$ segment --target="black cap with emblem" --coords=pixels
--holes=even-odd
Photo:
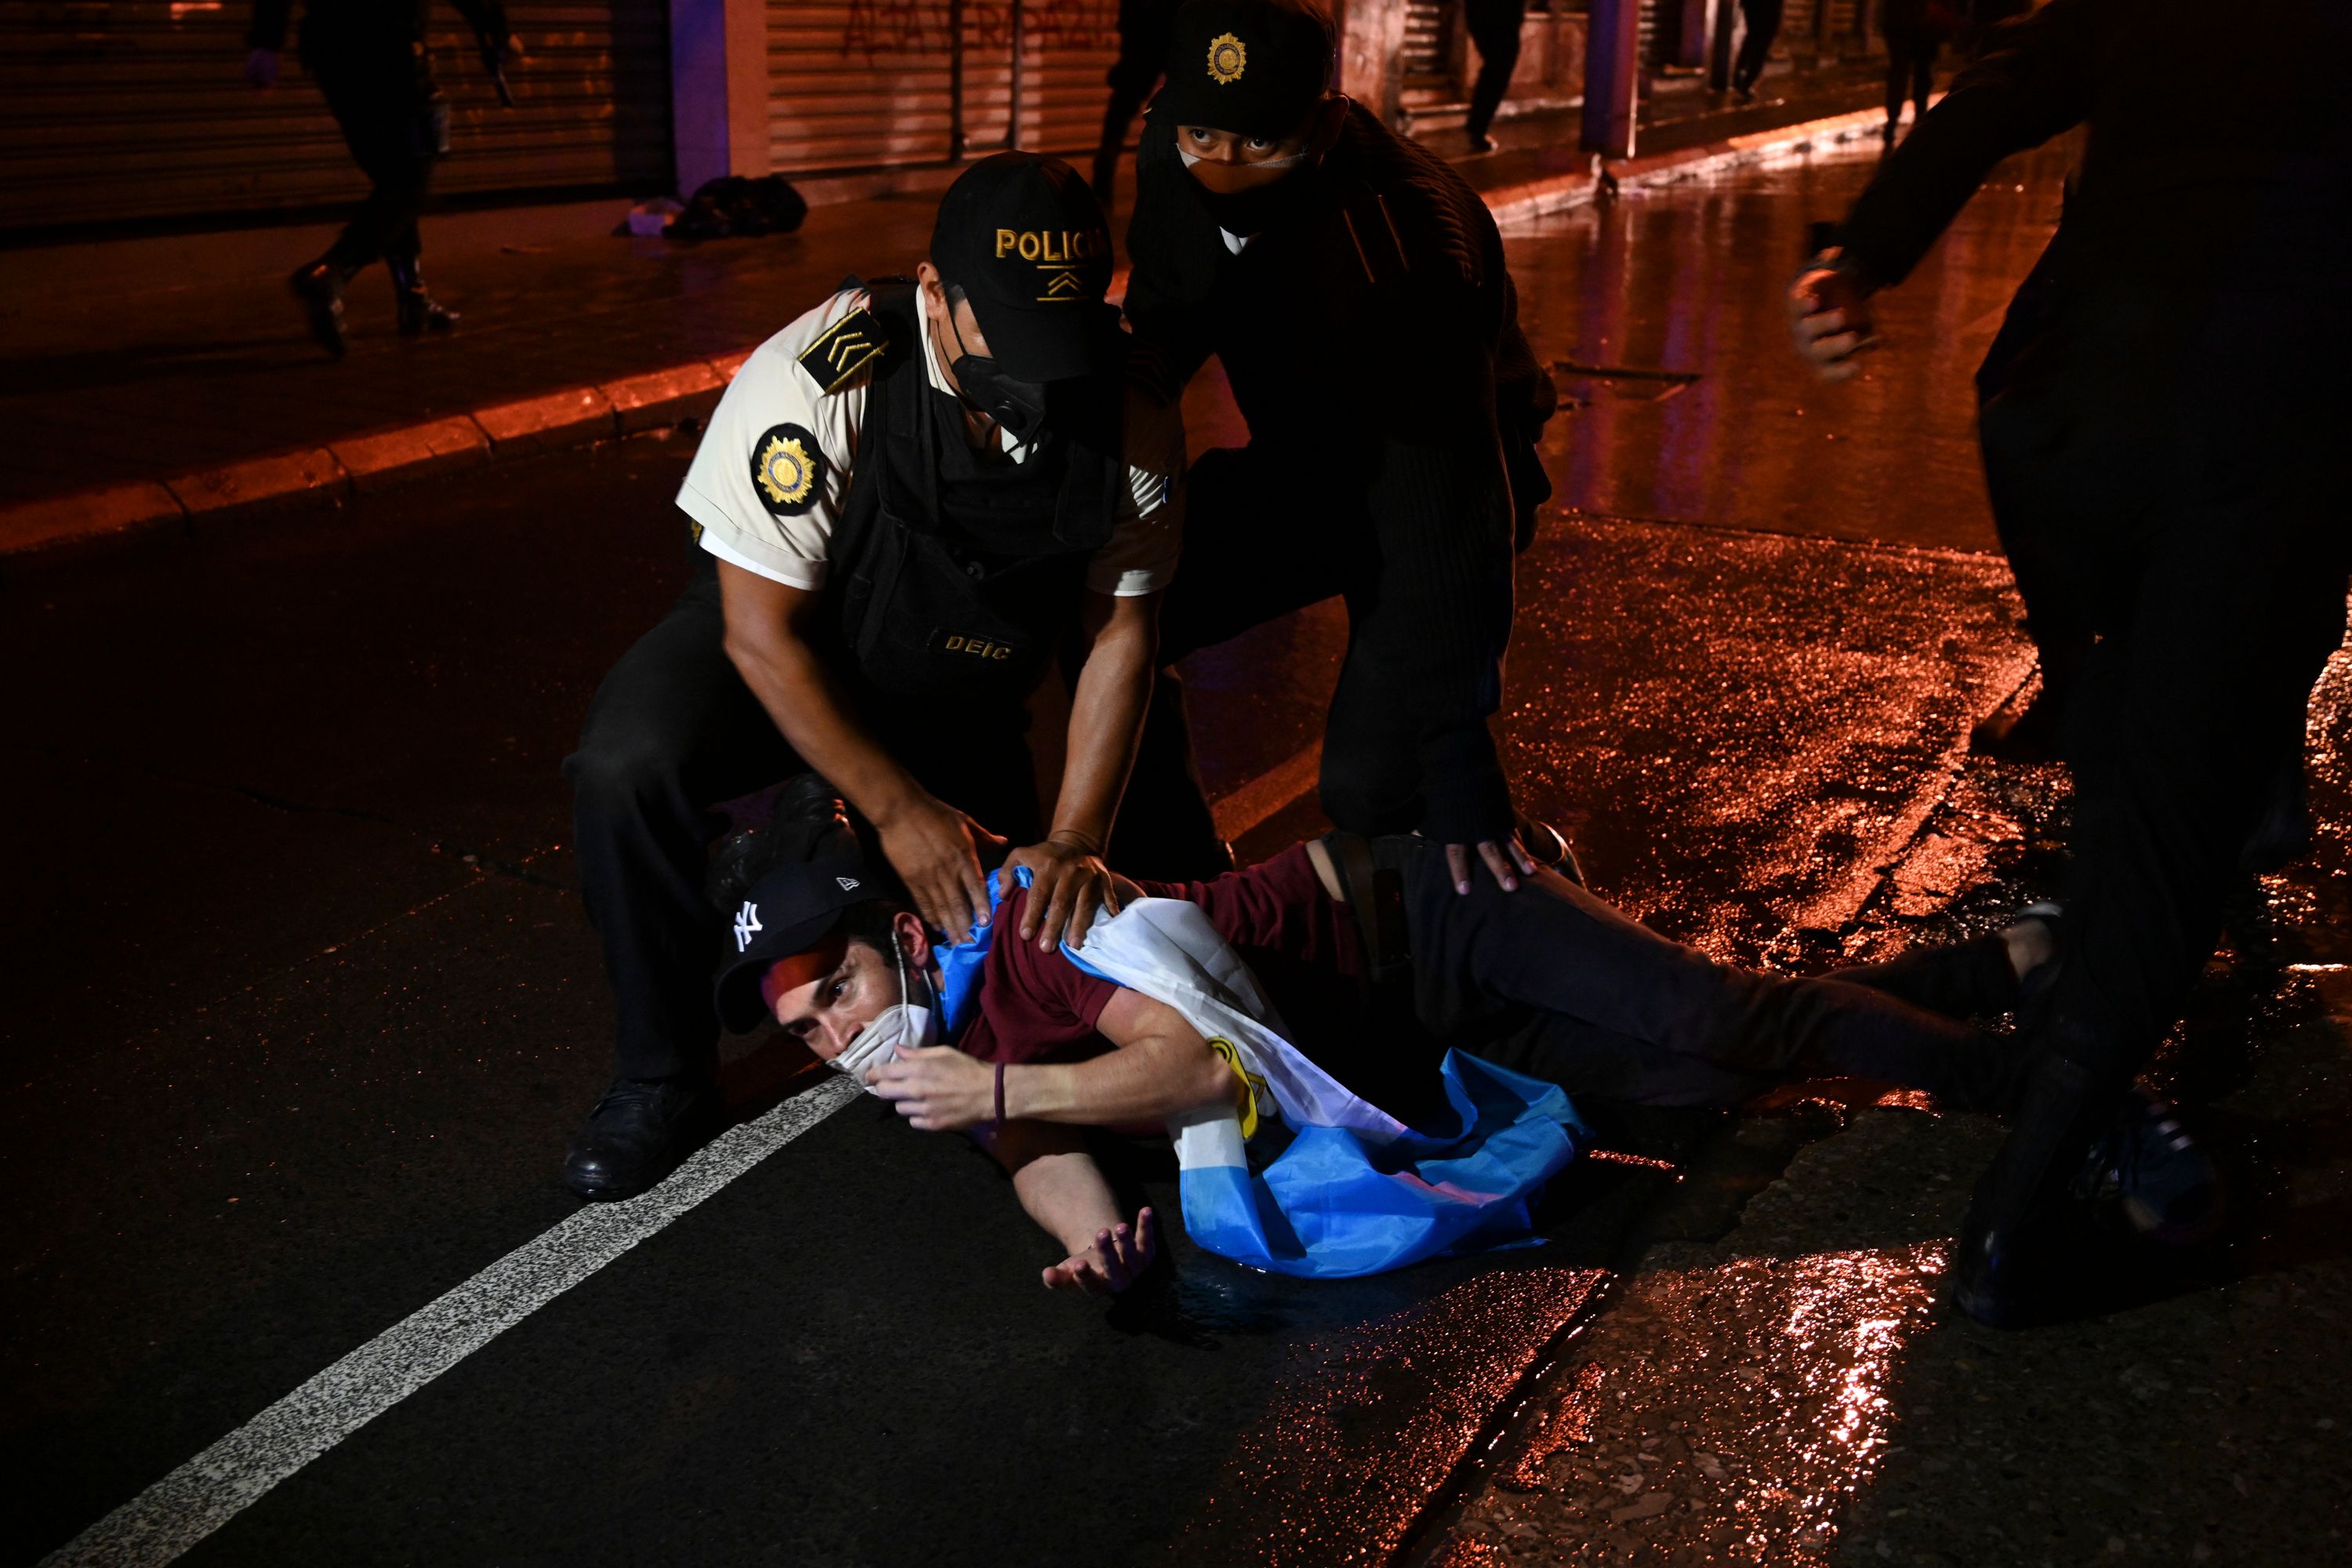
[[[1056,158],[1010,151],[982,160],[961,175],[941,198],[929,254],[945,282],[965,291],[992,356],[1009,375],[1025,382],[1045,383],[1103,374],[1116,364],[1117,311],[1104,302],[1112,272],[1110,236],[1098,203],[1075,170]]]
[[[847,909],[887,894],[855,857],[782,864],[759,879],[731,917],[735,955],[718,978],[714,998],[720,1019],[732,1032],[748,1032],[768,1015],[760,982],[779,961],[812,950],[832,934]]]
[[[1297,134],[1331,84],[1336,33],[1330,12],[1316,0],[1191,0],[1178,11],[1172,26],[1166,83],[1155,104],[1155,117],[1171,116],[1175,124],[1202,126],[1253,137],[1277,139]]]

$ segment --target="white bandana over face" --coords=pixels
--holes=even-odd
[[[886,1009],[867,1026],[830,1063],[836,1070],[852,1077],[869,1092],[874,1092],[865,1082],[866,1072],[889,1060],[901,1050],[911,1051],[938,1045],[940,1030],[938,1011],[934,1005],[912,1004],[904,952],[893,932],[893,944],[901,986],[902,1001]]]

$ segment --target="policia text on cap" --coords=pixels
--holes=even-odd
[[[1055,943],[1066,921],[1088,922],[1107,877],[1099,857],[1129,774],[1156,663],[1156,615],[1178,552],[1181,419],[1149,396],[1129,415],[1117,314],[1105,301],[1111,250],[1100,210],[1073,170],[1053,159],[1007,153],[974,164],[948,190],[919,277],[846,288],[802,316],[751,356],[724,396],[677,499],[697,528],[696,574],[675,607],[605,678],[568,763],[585,903],[603,940],[618,1012],[618,1079],[573,1143],[566,1180],[584,1196],[625,1196],[655,1180],[712,1125],[717,1030],[708,983],[727,931],[703,892],[713,805],[813,768],[873,826],[882,852],[933,928],[961,936],[987,916],[980,849],[1008,837],[1036,881],[1023,937]],[[1051,660],[1080,661],[1052,834],[1039,823],[1024,705]]]
[[[1488,721],[1500,702],[1502,658],[1510,627],[1512,553],[1549,490],[1534,449],[1554,396],[1517,324],[1515,292],[1488,209],[1453,169],[1328,88],[1333,59],[1331,18],[1310,0],[1193,0],[1176,15],[1166,79],[1140,140],[1126,309],[1139,342],[1172,388],[1216,354],[1251,432],[1249,446],[1204,454],[1188,478],[1185,572],[1163,607],[1160,652],[1167,661],[1338,593],[1348,602],[1351,640],[1328,718],[1319,777],[1324,809],[1340,827],[1369,834],[1416,832],[1450,846],[1458,886],[1468,887],[1474,851],[1507,888],[1528,868]],[[1172,685],[1161,686],[1113,858],[1133,875],[1165,875],[1134,840],[1208,818],[1188,767]]]

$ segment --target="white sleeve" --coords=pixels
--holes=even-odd
[[[752,353],[720,399],[677,497],[677,505],[700,526],[702,548],[734,565],[792,586],[815,592],[824,585],[831,537],[847,490],[866,393],[863,379],[833,394],[823,393],[798,363],[798,356],[821,332],[864,300],[860,296],[836,295],[803,315]]]
[[[1125,440],[1129,483],[1111,537],[1088,563],[1087,585],[1092,591],[1124,597],[1160,593],[1172,582],[1181,546],[1186,445],[1181,405],[1164,402],[1140,388],[1129,387],[1127,397]]]

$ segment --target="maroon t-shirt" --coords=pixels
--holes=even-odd
[[[1149,894],[1194,902],[1243,957],[1295,1031],[1310,1032],[1313,1022],[1353,1016],[1360,999],[1361,952],[1350,912],[1327,894],[1303,846],[1294,846],[1265,863],[1204,882],[1142,884]],[[1005,899],[993,918],[1000,933],[983,962],[977,1014],[957,1044],[982,1060],[1015,1062],[1083,1058],[1103,1049],[1096,1023],[1118,987],[1082,971],[1057,949],[1047,954],[1017,936],[1025,889]]]

